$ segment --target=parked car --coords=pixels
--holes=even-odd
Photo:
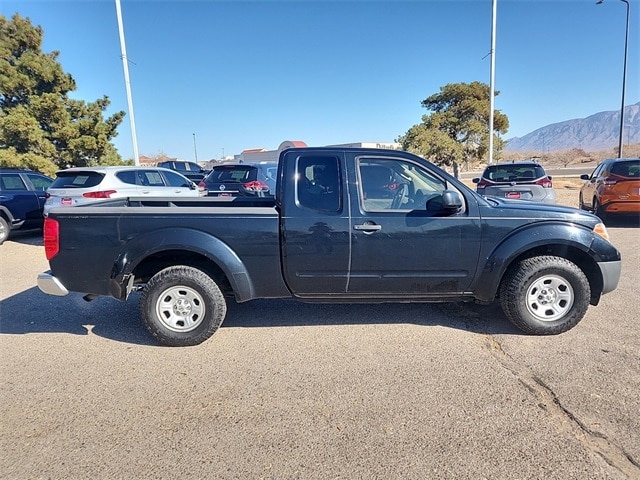
[[[485,196],[493,196],[511,199],[525,200],[549,204],[555,204],[556,198],[552,183],[552,177],[547,175],[542,165],[534,161],[522,161],[489,165],[484,171],[481,177],[473,179],[478,194]]]
[[[8,238],[11,230],[19,229],[42,228],[43,224],[43,209],[45,201],[45,190],[54,182],[52,178],[30,170],[18,169],[0,168],[0,245]]]
[[[165,161],[157,163],[156,167],[165,168],[178,172],[197,184],[203,179],[208,172],[196,163],[187,161]]]
[[[197,197],[203,194],[196,184],[180,174],[171,170],[157,167],[105,166],[101,167],[75,167],[56,172],[56,178],[48,189],[44,210],[45,216],[51,208],[58,207],[81,205],[110,198],[135,197]]]
[[[207,190],[209,196],[270,196],[274,195],[275,191],[277,168],[277,162],[268,162],[249,163],[231,163],[214,166],[212,170],[198,186]]]
[[[616,214],[640,214],[640,159],[624,158],[625,159],[617,158],[613,159],[607,159],[598,165],[590,175],[581,175],[581,179],[585,180],[579,195],[579,207],[584,210],[592,211],[603,220],[609,215]]]

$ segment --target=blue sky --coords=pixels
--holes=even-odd
[[[419,103],[448,83],[490,80],[491,0],[335,1],[311,0],[279,1],[235,1],[213,0],[183,1],[121,0],[139,152],[151,156],[161,153],[189,160],[194,160],[194,132],[199,161],[240,153],[243,149],[262,147],[275,150],[283,140],[304,140],[309,146],[354,142],[391,142],[428,113]],[[608,0],[597,6],[594,0],[497,0],[496,90],[495,106],[510,118],[508,137],[521,136],[549,124],[620,108],[626,10],[621,0]],[[78,88],[71,96],[91,102],[107,94],[112,103],[108,113],[128,109],[114,0],[65,1],[61,0],[1,0],[0,13],[10,18],[16,11],[44,29],[43,51],[59,50],[62,67],[75,78]],[[625,104],[640,101],[639,2],[632,0]],[[123,158],[134,157],[128,115],[120,126],[114,142]]]

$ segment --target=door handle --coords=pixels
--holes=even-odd
[[[382,227],[383,226],[368,222],[364,222],[366,223],[359,225],[355,225],[353,226],[354,230],[360,231],[364,231],[366,233],[371,233],[382,230]]]

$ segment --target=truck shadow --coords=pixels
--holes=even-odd
[[[608,228],[636,228],[640,227],[640,215],[621,215],[619,216],[610,216],[606,219],[605,224]]]
[[[30,289],[0,301],[0,334],[61,333],[77,335],[88,335],[89,331],[99,336],[122,342],[144,345],[157,345],[154,340],[143,325],[139,317],[138,302],[122,302],[109,298],[99,298],[90,303],[83,300],[82,295],[73,293],[63,297],[52,297],[41,292],[36,286]]]
[[[291,300],[259,300],[238,304],[231,300],[222,328],[253,328],[257,327],[320,326],[382,324],[413,324],[428,327],[439,326],[483,334],[522,334],[507,321],[497,305],[483,306],[459,303],[439,304],[307,304]],[[90,303],[83,300],[81,295],[72,293],[64,297],[52,297],[44,294],[35,287],[0,301],[0,334],[61,333],[76,335],[89,335],[89,333],[120,342],[152,346],[159,345],[142,324],[138,308],[139,294],[134,294],[127,303],[101,296]]]
[[[11,232],[7,242],[13,242],[22,244],[39,246],[43,246],[43,234],[42,229],[34,229],[30,230],[15,230]]]
[[[485,306],[468,303],[442,303],[434,304],[406,303],[356,304],[321,304],[305,303],[287,299],[285,300],[257,300],[241,304],[230,302],[223,328],[244,328],[276,326],[280,327],[295,326],[315,326],[385,324],[411,324],[429,327],[440,326],[482,334],[523,334],[508,321],[497,303]]]

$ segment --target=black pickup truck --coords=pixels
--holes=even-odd
[[[65,295],[70,291],[86,293],[87,300],[103,294],[125,301],[131,292],[140,290],[141,316],[149,331],[164,345],[181,346],[200,344],[215,332],[225,317],[228,296],[240,303],[254,299],[294,297],[307,302],[421,302],[474,301],[488,304],[498,298],[507,317],[525,332],[533,334],[557,334],[572,328],[583,318],[589,305],[596,305],[602,295],[616,288],[621,272],[621,253],[609,242],[606,228],[595,215],[571,208],[481,197],[449,174],[420,157],[396,150],[326,148],[287,149],[280,154],[275,197],[264,198],[207,197],[188,199],[117,199],[86,206],[51,210],[45,223],[44,243],[51,270],[38,276],[38,287],[47,294]]]

